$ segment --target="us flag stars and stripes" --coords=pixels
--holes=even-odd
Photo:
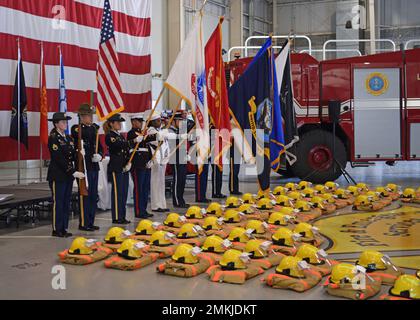
[[[101,120],[107,119],[114,114],[124,111],[124,106],[122,98],[122,89],[120,79],[119,64],[116,47],[113,22],[110,4],[109,0],[105,0],[101,31],[101,39],[99,51],[98,74],[98,102],[97,106],[99,114]]]

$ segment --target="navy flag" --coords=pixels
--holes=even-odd
[[[28,149],[28,129],[27,106],[27,101],[26,88],[23,67],[22,61],[19,59],[17,67],[15,81],[13,97],[12,110],[10,129],[10,138],[19,141],[18,126],[18,121],[20,121],[20,142],[25,145],[26,149]],[[18,98],[20,95],[20,106]],[[20,113],[20,119],[18,118]]]
[[[241,129],[244,140],[241,141],[235,137],[235,143],[239,144],[238,149],[243,151],[243,155],[249,151],[251,152],[254,159],[257,163],[258,177],[260,192],[265,192],[269,190],[270,186],[270,175],[271,171],[270,154],[270,137],[272,130],[272,116],[273,104],[270,97],[271,89],[269,75],[271,71],[270,65],[271,51],[266,49],[265,52],[256,57],[253,62],[240,78],[233,84],[229,90],[229,100],[230,110],[233,120],[233,129]],[[248,158],[244,157],[245,161]]]

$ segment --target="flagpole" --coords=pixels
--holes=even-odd
[[[147,120],[143,132],[140,134],[143,136],[146,134],[147,130],[147,128],[151,120],[152,116],[156,109],[159,103],[163,96],[165,89],[165,87],[163,87],[158,97],[152,110],[151,110]],[[140,143],[137,143],[137,144],[133,150],[129,160],[127,164],[131,164],[138,149],[140,145]]]
[[[21,154],[20,143],[21,145],[21,138],[20,133],[21,129],[20,125],[21,119],[20,120],[21,114],[21,96],[20,91],[21,93],[20,82],[20,65],[21,59],[20,44],[20,40],[21,39],[17,38],[18,48],[18,80],[17,78],[18,86],[18,96],[17,100],[18,104],[17,112],[18,130],[18,167],[17,172],[18,170],[18,176],[17,181],[19,185],[21,182],[21,172],[20,168]]]
[[[42,100],[43,80],[43,75],[42,68],[44,61],[44,55],[43,46],[43,42],[40,42],[41,48],[41,56],[40,75],[40,91],[41,97],[40,97]],[[40,173],[39,171],[40,177],[40,182],[42,182],[42,172],[43,164],[42,166],[43,160],[43,143],[41,137],[41,131],[40,134]],[[42,119],[42,114],[43,110],[40,109],[40,115]],[[42,108],[41,104],[40,107],[41,108]],[[41,125],[40,128],[41,130]]]
[[[183,100],[182,97],[179,101],[177,106],[172,116],[168,122],[165,127],[165,129],[169,129],[175,117],[177,111],[178,111]],[[159,142],[159,144],[154,152],[154,153],[151,160],[153,162],[156,157],[157,153],[163,144],[163,142]]]

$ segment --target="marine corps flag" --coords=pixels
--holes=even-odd
[[[19,135],[18,131],[20,130],[20,142],[25,145],[26,149],[28,149],[28,132],[27,109],[27,100],[25,80],[24,75],[23,66],[21,58],[20,49],[18,51],[18,61],[15,80],[14,91],[13,96],[12,111],[10,129],[10,138],[19,141]],[[20,121],[20,129],[19,127],[19,122]]]
[[[270,95],[271,91],[269,74],[271,71],[270,64],[271,48],[258,55],[249,67],[237,81],[233,84],[229,90],[229,103],[233,121],[233,127],[242,130],[242,137],[235,136],[235,143],[238,144],[238,149],[243,151],[244,160],[247,161],[248,153],[251,152],[257,164],[258,178],[260,191],[265,192],[270,188],[270,175],[271,171],[270,154],[270,137],[272,129],[272,118],[273,104]]]
[[[221,17],[218,25],[209,40],[205,48],[205,59],[207,83],[207,97],[209,113],[214,128],[218,130],[218,134],[215,138],[214,153],[214,164],[223,165],[223,154],[230,146],[230,133],[231,129],[229,109],[229,104],[222,52],[222,25],[224,18]]]

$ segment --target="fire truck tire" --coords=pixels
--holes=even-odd
[[[341,139],[337,137],[333,137],[332,133],[328,131],[320,129],[317,129],[304,133],[296,147],[296,155],[298,160],[292,168],[293,172],[298,178],[308,180],[314,183],[324,183],[328,181],[335,181],[341,176],[341,172],[339,169],[334,171],[333,146],[333,139],[335,139],[335,158],[345,169],[347,162],[347,155],[345,145]]]

